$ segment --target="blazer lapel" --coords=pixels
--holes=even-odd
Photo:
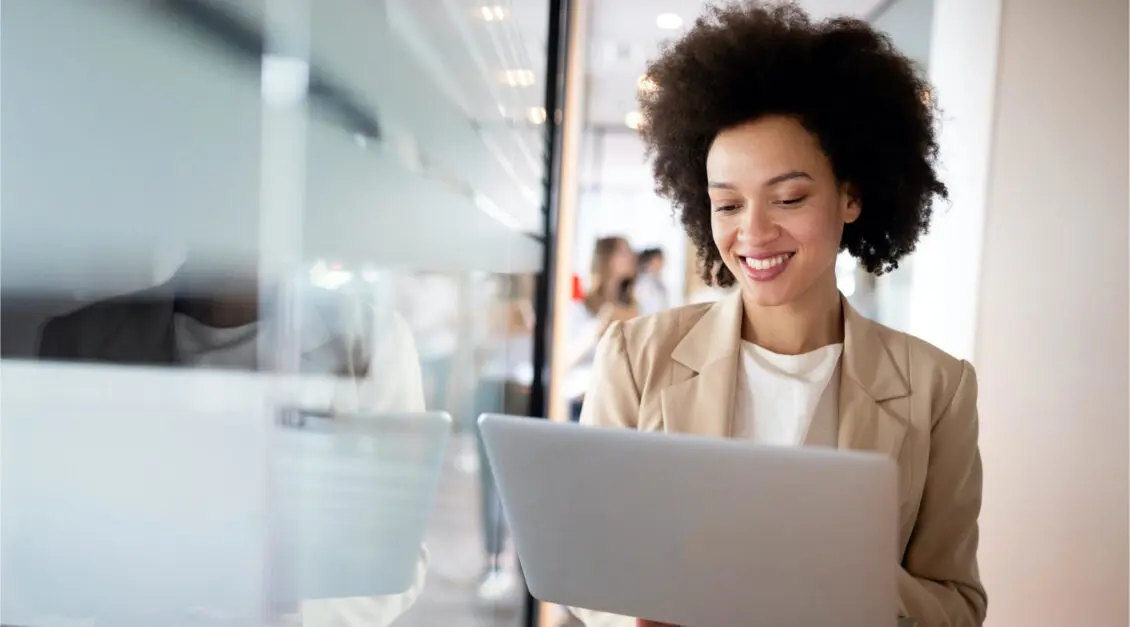
[[[895,354],[879,333],[874,323],[860,315],[843,298],[844,326],[844,347],[840,382],[838,448],[879,452],[897,460],[908,428],[907,418],[892,412],[888,401],[909,396],[909,386],[902,375],[898,364],[906,360],[906,354]]]
[[[675,363],[673,384],[663,390],[660,396],[665,431],[724,437],[732,435],[735,381],[737,373],[742,315],[742,302],[740,292],[736,291],[711,307],[694,325],[678,344],[671,355]]]

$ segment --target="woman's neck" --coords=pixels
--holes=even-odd
[[[790,355],[801,354],[843,341],[843,315],[839,292],[836,287],[834,273],[829,273],[829,277],[820,281],[797,300],[783,305],[769,307],[756,305],[743,297],[744,313],[742,327],[742,339],[776,353]]]
[[[604,302],[617,302],[620,300],[621,286],[624,279],[614,279],[609,281],[603,286],[602,295]]]

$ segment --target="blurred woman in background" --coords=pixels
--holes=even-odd
[[[638,259],[627,239],[617,236],[599,238],[595,243],[591,264],[589,289],[583,300],[571,303],[567,316],[567,354],[568,374],[564,383],[564,393],[570,401],[571,419],[575,421],[579,419],[582,400],[592,368],[597,343],[612,322],[626,320],[638,316],[638,306],[633,292]]]

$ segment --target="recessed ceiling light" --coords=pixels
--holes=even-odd
[[[648,92],[653,91],[657,88],[657,84],[646,74],[642,74],[637,81],[637,86],[638,90]]]
[[[534,84],[535,78],[533,70],[521,69],[523,70],[507,70],[503,72],[502,78],[505,83],[511,86],[530,86]]]
[[[673,30],[681,28],[683,25],[683,19],[678,14],[672,13],[662,13],[657,16],[656,20],[656,24],[659,28],[667,30]]]
[[[484,21],[500,21],[506,19],[508,16],[508,11],[506,7],[499,5],[484,5],[480,7],[480,15]]]
[[[527,118],[531,124],[538,125],[543,124],[547,118],[547,114],[545,108],[541,107],[531,107],[527,112]]]
[[[634,130],[638,130],[643,121],[642,114],[638,111],[631,111],[625,117],[625,125]]]

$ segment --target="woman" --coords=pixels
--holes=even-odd
[[[610,326],[599,347],[581,421],[585,424],[723,436],[785,446],[816,445],[879,451],[897,460],[900,474],[898,614],[915,618],[921,627],[982,626],[987,604],[976,561],[981,490],[976,381],[972,367],[915,338],[862,318],[837,291],[834,269],[837,253],[846,249],[872,274],[891,271],[914,247],[930,221],[933,199],[947,194],[933,167],[937,146],[927,85],[910,61],[895,51],[888,39],[860,20],[840,19],[814,23],[795,5],[743,4],[711,9],[649,68],[648,76],[659,88],[642,94],[643,138],[652,154],[658,191],[672,201],[694,246],[709,283],[739,288],[717,303],[694,305]],[[577,611],[587,625],[634,624],[635,620]],[[748,624],[749,617],[735,617],[735,624]]]
[[[597,343],[612,322],[630,319],[638,313],[632,286],[637,270],[637,257],[628,241],[622,237],[612,236],[598,239],[595,244],[591,262],[590,289],[582,301],[572,303],[567,314],[567,360],[569,371],[564,387],[566,398],[570,399],[572,420],[579,419],[582,398],[590,377]]]

